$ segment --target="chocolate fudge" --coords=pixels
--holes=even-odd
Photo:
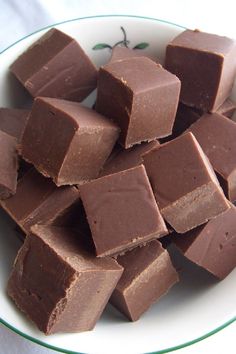
[[[189,129],[195,136],[214,169],[220,178],[220,181],[230,201],[236,201],[236,123],[229,119],[216,113],[214,114],[204,114],[197,122],[192,125]]]
[[[227,99],[218,109],[216,113],[223,115],[229,118],[231,118],[233,115],[236,109],[236,103],[231,100],[232,99]]]
[[[96,88],[97,76],[97,70],[89,58],[77,42],[71,37],[55,28],[50,30],[34,43],[22,54],[17,58],[15,62],[11,65],[10,70],[25,87],[33,97],[39,96],[54,97],[77,101],[81,101],[91,93]]]
[[[25,160],[33,164],[38,171],[47,177],[51,177],[58,186],[65,185],[79,184],[97,177],[104,163],[111,152],[119,134],[119,129],[113,122],[99,114],[93,110],[82,106],[78,103],[52,98],[36,98],[21,142],[20,153]]]
[[[119,310],[132,321],[138,320],[143,313],[155,302],[162,296],[167,293],[170,288],[178,281],[178,275],[171,262],[168,252],[162,248],[161,243],[155,240],[142,247],[137,247],[131,251],[128,251],[125,255],[119,256],[118,255],[117,262],[125,269],[111,297],[110,302]]]
[[[17,148],[17,140],[13,137],[9,135],[2,131],[0,131],[0,199],[4,199],[8,198],[16,192],[17,178],[18,163]]]
[[[115,173],[124,170],[140,165],[143,163],[141,155],[155,147],[157,147],[160,145],[158,141],[153,141],[148,143],[143,143],[126,150],[122,149],[116,153],[115,152],[114,157],[111,157],[105,164],[100,175],[101,176],[102,176]]]
[[[98,91],[96,105],[96,110],[102,114],[114,120],[121,127],[121,132],[119,141],[123,147],[128,148],[143,141],[150,141],[158,138],[167,136],[171,134],[178,103],[180,88],[180,83],[179,79],[148,58],[142,57],[138,57],[119,61],[114,61],[100,68],[98,78]]]
[[[195,107],[205,111],[216,111],[229,96],[233,85],[236,72],[236,63],[235,59],[236,51],[236,42],[231,39],[213,34],[206,33],[198,31],[186,30],[169,43],[166,50],[166,58],[165,65],[166,69],[176,75],[181,81],[181,89],[180,100],[187,105]]]
[[[81,197],[85,210],[95,246],[97,256],[115,255],[138,245],[167,234],[167,230],[157,205],[148,179],[143,164],[136,167],[97,179],[81,186],[80,191]]]
[[[121,275],[123,270],[114,259],[108,257],[99,259],[87,252],[82,243],[78,234],[68,229],[35,225],[32,229],[32,233],[27,237],[15,260],[14,267],[9,280],[7,290],[9,295],[20,309],[36,324],[38,328],[46,334],[61,332],[78,332],[90,330],[94,327]]]
[[[65,186],[58,188],[56,186],[51,180],[44,177],[34,169],[31,169],[18,181],[16,193],[15,195],[5,201],[1,201],[1,205],[5,211],[9,214],[18,225],[25,233],[29,232],[31,226],[37,223],[40,224],[69,224],[69,214],[75,210],[78,212],[77,219],[79,225],[79,219],[83,217],[80,214],[80,205],[79,207],[80,197],[79,192],[77,188],[73,186]]]
[[[23,134],[23,132],[27,123],[30,111],[28,110],[20,109],[4,108],[0,108],[0,130],[14,137],[19,141],[20,141]]]
[[[161,213],[166,221],[179,233],[184,233],[204,223],[210,219],[229,209],[229,204],[225,197],[214,172],[208,160],[202,150],[199,144],[192,133],[187,133],[150,151],[143,155],[144,164],[154,192]]]
[[[210,272],[220,279],[225,278],[236,266],[236,209],[234,205],[231,205],[231,208],[210,221],[204,225],[197,228],[182,235],[175,235],[174,239],[173,239],[176,245],[185,256],[193,262]]]

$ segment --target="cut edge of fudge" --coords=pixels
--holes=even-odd
[[[226,211],[230,208],[230,204],[225,197],[215,173],[208,159],[194,135],[193,133],[189,132],[191,135],[195,143],[195,145],[208,173],[209,177],[209,182],[204,186],[199,186],[199,187],[189,193],[161,210],[161,211],[166,219],[175,230],[180,233],[185,231],[181,227],[173,226],[170,221],[168,216],[172,214],[171,210],[174,206],[179,212],[180,210],[179,205],[182,205],[181,210],[181,220],[187,219],[189,210],[189,205],[195,204],[197,198],[201,202],[203,207],[205,203],[211,204],[210,200],[215,197],[214,195],[218,194],[218,200],[214,202],[214,198],[212,201],[212,205],[218,205],[219,207],[211,217],[207,217],[199,223],[192,225],[192,229],[204,223],[222,213]],[[204,193],[201,192],[204,187]],[[186,199],[190,196],[190,200]]]

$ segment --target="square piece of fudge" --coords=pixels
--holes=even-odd
[[[30,112],[29,110],[21,109],[4,108],[0,108],[0,130],[14,137],[18,140],[18,142],[21,140],[24,130],[28,120]]]
[[[51,226],[44,226],[34,225],[32,229],[32,233],[26,237],[25,241],[18,254],[8,283],[7,292],[16,304],[18,308],[22,311],[36,324],[38,328],[46,334],[61,332],[79,332],[93,329],[103,310],[122,273],[123,269],[114,259],[108,257],[99,259],[87,252],[79,235],[72,230]]]
[[[227,196],[230,201],[236,201],[236,123],[233,121],[221,115],[216,113],[212,114],[204,114],[198,121],[191,125],[189,129],[195,136],[218,176],[222,186]]]
[[[204,225],[201,226],[182,235],[176,234],[172,240],[184,255],[186,257],[193,262],[202,267],[220,279],[225,278],[236,266],[236,210],[235,206],[231,204],[231,208],[225,212],[214,218]]]
[[[236,51],[236,42],[231,39],[213,34],[205,33],[198,30],[186,30],[179,35],[168,44],[166,51],[165,67],[174,74],[181,80],[181,89],[180,100],[187,105],[196,107],[204,111],[216,111],[219,107],[229,96],[234,82],[236,71],[236,63],[235,59]]]
[[[226,199],[213,170],[209,162],[196,139],[192,133],[187,133],[150,151],[143,155],[144,164],[153,189],[159,207],[162,214],[165,219],[177,232],[182,233],[194,228],[212,218],[229,209],[229,203]]]
[[[73,186],[64,186],[59,188],[49,179],[44,177],[33,168],[32,167],[18,182],[15,195],[0,203],[2,207],[12,218],[25,233],[29,232],[31,226],[37,223],[40,224],[52,224],[63,225],[63,223],[69,223],[69,214],[76,210],[78,225],[80,218],[79,207],[80,197],[78,189]]]
[[[80,187],[80,192],[95,246],[97,256],[115,255],[141,244],[164,235],[168,232],[155,200],[144,166],[141,165],[136,167],[97,179]]]
[[[167,293],[170,288],[178,281],[178,274],[173,266],[168,252],[164,249],[159,241],[155,240],[150,242],[145,246],[136,248],[122,255],[117,257],[117,262],[125,269],[111,297],[110,302],[119,310],[132,321],[138,320],[143,313],[155,302],[162,296]]]
[[[9,135],[2,131],[0,131],[0,199],[4,199],[8,198],[16,192],[17,180],[18,161],[17,148],[17,140],[13,137]]]
[[[98,91],[96,105],[96,110],[101,113],[117,122],[121,129],[120,142],[124,148],[128,148],[135,144],[145,141],[150,141],[158,138],[167,136],[171,134],[178,103],[180,88],[180,82],[178,78],[148,58],[142,57],[138,57],[109,63],[99,70],[98,83]]]
[[[82,106],[78,103],[64,100],[49,98],[36,98],[25,130],[21,142],[20,153],[25,160],[33,164],[38,171],[47,177],[51,177],[58,186],[65,185],[79,184],[97,177],[104,163],[111,152],[119,134],[119,128],[113,122],[99,114],[93,110]]]
[[[91,93],[96,88],[97,80],[97,70],[89,58],[77,42],[71,37],[55,28],[50,30],[34,43],[22,54],[17,58],[15,62],[11,65],[10,70],[29,92],[33,97],[42,96],[60,98],[77,101],[81,101]]]

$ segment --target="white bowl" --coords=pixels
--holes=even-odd
[[[93,331],[79,334],[61,334],[46,336],[39,331],[15,306],[6,294],[6,284],[16,253],[21,244],[16,235],[13,222],[0,210],[0,321],[8,327],[26,338],[47,347],[69,353],[113,353],[145,353],[149,352],[164,353],[192,344],[213,334],[225,327],[236,319],[236,268],[225,280],[219,282],[201,269],[184,260],[180,255],[175,256],[175,262],[178,268],[182,268],[180,283],[172,288],[168,295],[152,306],[138,322],[130,323],[109,304]],[[124,29],[131,48],[137,46],[144,47],[143,52],[163,60],[166,44],[185,28],[161,20],[131,16],[119,16],[101,16],[71,20],[49,27],[56,27],[77,39],[86,52],[98,66],[106,62],[110,54],[109,48],[102,48],[104,43],[112,46],[124,38]],[[32,43],[48,30],[48,27],[22,39],[3,51],[0,56],[0,106],[21,107],[27,104],[29,97],[19,84],[9,73],[8,69],[10,64]],[[233,96],[236,100],[236,90]]]

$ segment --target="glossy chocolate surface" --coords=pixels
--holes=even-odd
[[[89,183],[85,184],[80,187],[80,193],[90,227],[97,254],[98,256],[115,255],[148,241],[165,235],[167,231],[165,224],[157,206],[154,196],[143,165],[142,165],[110,175],[102,177]]]

